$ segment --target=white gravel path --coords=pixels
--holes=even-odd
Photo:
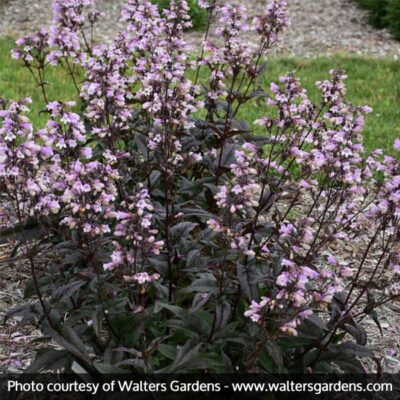
[[[366,13],[358,8],[351,0],[287,0],[292,25],[277,48],[279,53],[308,57],[323,54],[328,55],[339,52],[345,52],[355,54],[365,54],[377,56],[391,56],[400,57],[400,42],[393,40],[388,32],[376,30],[368,25]],[[0,0],[0,34],[15,37],[27,32],[31,32],[51,21],[51,0]],[[106,17],[97,33],[98,37],[107,38],[111,37],[123,26],[118,22],[121,9],[126,0],[96,0],[97,8],[106,13]],[[265,0],[247,0],[246,4],[252,14],[259,14],[265,4]],[[195,32],[187,33],[189,42],[195,44],[201,43],[202,34]],[[248,37],[249,42],[252,42],[252,37]]]

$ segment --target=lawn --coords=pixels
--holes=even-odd
[[[349,76],[347,83],[349,97],[354,104],[359,105],[369,104],[375,111],[367,117],[365,133],[367,149],[382,148],[390,152],[394,138],[400,137],[400,62],[388,59],[380,59],[343,55],[338,55],[331,58],[304,59],[276,58],[271,59],[264,78],[266,86],[283,74],[293,71],[297,73],[313,99],[317,99],[318,93],[315,87],[315,81],[327,78],[330,68],[340,68],[345,70]],[[33,98],[32,117],[36,127],[43,127],[47,116],[40,112],[44,107],[40,90],[33,81],[28,71],[20,66],[19,62],[11,59],[10,51],[13,47],[13,42],[8,39],[0,39],[0,97],[8,99],[16,99],[28,96]],[[46,78],[49,83],[48,88],[48,95],[50,99],[70,100],[76,98],[76,91],[64,71],[60,69],[49,68]],[[250,122],[259,117],[263,114],[263,108],[252,105],[241,111],[241,115]]]

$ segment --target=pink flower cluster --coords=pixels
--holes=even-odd
[[[31,99],[27,98],[17,102],[10,102],[7,108],[0,110],[0,177],[1,203],[0,219],[1,225],[9,227],[15,224],[24,224],[33,212],[34,202],[32,198],[36,193],[46,189],[46,185],[43,185],[37,178],[41,160],[47,159],[49,155],[47,148],[36,143],[33,127],[30,121],[24,114],[29,111],[28,106],[31,102]]]
[[[150,201],[147,189],[142,189],[135,195],[130,197],[120,205],[121,211],[114,211],[109,215],[117,221],[114,231],[114,236],[119,239],[114,244],[116,248],[111,257],[112,261],[104,265],[104,268],[111,270],[124,265],[137,270],[146,258],[152,255],[158,255],[164,244],[163,240],[157,240],[156,237],[158,230],[152,227],[153,212],[154,208]]]
[[[321,105],[317,108],[312,104],[297,78],[291,75],[280,78],[280,84],[271,84],[272,96],[267,99],[267,106],[277,108],[278,119],[266,117],[255,122],[266,128],[270,138],[266,156],[260,157],[254,145],[245,144],[236,154],[237,163],[230,165],[231,178],[220,187],[214,198],[219,208],[230,211],[221,221],[210,219],[207,225],[242,254],[249,269],[257,259],[272,263],[271,256],[278,251],[282,254],[281,271],[276,278],[276,288],[267,287],[267,296],[258,301],[253,299],[246,315],[254,321],[271,328],[272,321],[279,322],[279,331],[297,336],[297,330],[303,319],[314,313],[326,310],[336,295],[349,288],[349,278],[355,275],[357,270],[331,256],[325,259],[321,256],[333,244],[356,237],[365,244],[365,257],[370,256],[371,242],[378,247],[374,240],[377,231],[385,227],[387,247],[379,248],[387,258],[387,265],[398,274],[398,253],[387,252],[398,240],[399,161],[391,156],[380,161],[381,151],[376,151],[366,158],[360,134],[364,124],[364,114],[371,112],[369,107],[356,107],[344,100],[346,90],[343,80],[347,77],[340,71],[331,71],[331,80],[316,84],[322,91]],[[271,221],[270,231],[266,236],[252,232],[246,222],[251,220],[254,227],[265,221]],[[385,176],[384,183],[375,179],[374,170],[382,171]],[[294,179],[292,168],[295,164],[301,172],[301,179]],[[396,282],[388,293],[397,293]],[[378,264],[371,280],[384,264]],[[364,266],[362,261],[358,267],[361,272]]]
[[[242,149],[235,152],[236,163],[230,165],[230,168],[234,176],[234,178],[229,188],[227,185],[221,186],[219,193],[216,194],[215,198],[219,207],[229,209],[229,212],[233,214],[241,210],[250,210],[254,207],[258,207],[258,202],[256,199],[261,190],[260,184],[256,182],[258,173],[257,169],[253,167],[255,159],[257,158],[257,150],[254,145],[247,143],[243,145]]]
[[[18,48],[13,49],[11,54],[14,59],[20,59],[24,61],[25,65],[30,67],[39,66],[34,63],[37,61],[42,62],[46,62],[46,59],[48,52],[49,34],[46,29],[42,28],[36,35],[29,35],[16,41]]]
[[[79,60],[83,54],[82,49],[90,50],[90,45],[84,31],[85,24],[87,19],[91,25],[99,18],[99,13],[95,11],[86,14],[86,8],[93,5],[93,0],[55,0],[53,3],[53,12],[54,16],[53,21],[54,22],[51,28],[50,35],[49,45],[55,48],[49,55],[49,59],[51,63],[56,63],[61,57],[70,57],[74,60]]]

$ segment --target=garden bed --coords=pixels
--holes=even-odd
[[[217,13],[219,29],[196,59],[183,38],[192,38],[186,1],[171,2],[171,10],[160,15],[152,2],[131,0],[122,13],[127,31],[109,45],[94,46],[90,35],[99,15],[82,0],[67,3],[55,0],[55,15],[51,31],[42,30],[17,41],[12,57],[32,75],[35,105],[30,113],[32,99],[0,99],[0,210],[2,253],[0,260],[0,311],[7,321],[0,339],[2,369],[52,370],[98,372],[265,372],[272,373],[400,371],[398,336],[400,285],[400,141],[396,131],[388,133],[383,150],[375,149],[379,132],[368,133],[367,149],[362,134],[373,110],[364,103],[352,104],[346,85],[349,76],[340,68],[329,68],[332,58],[320,61],[329,71],[322,79],[307,71],[304,82],[315,81],[316,91],[306,91],[296,74],[285,70],[266,78],[278,66],[301,68],[305,60],[282,59],[269,66],[270,49],[288,26],[285,1],[273,1],[254,21],[251,35],[243,7],[206,5],[210,17]],[[398,114],[387,106],[399,95],[391,86],[382,107],[395,123]],[[384,60],[374,60],[387,73]],[[368,91],[370,80],[375,71],[366,74]],[[387,70],[397,72],[394,60]]]

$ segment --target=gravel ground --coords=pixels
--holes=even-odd
[[[290,18],[292,25],[276,50],[280,53],[299,56],[314,56],[322,54],[328,55],[339,52],[347,52],[355,54],[367,54],[377,56],[400,56],[400,43],[392,39],[386,30],[378,31],[368,25],[366,13],[349,0],[287,0]],[[0,20],[0,35],[19,36],[23,33],[33,31],[51,21],[51,0],[0,0],[0,15],[4,14]],[[123,26],[119,21],[120,12],[125,0],[96,0],[97,8],[105,13],[106,17],[96,34],[100,38],[110,38]],[[247,0],[246,4],[253,14],[260,14],[265,4],[265,0]],[[201,43],[202,34],[197,32],[189,32],[188,41],[193,44]],[[252,37],[247,37],[250,44],[254,41]]]

